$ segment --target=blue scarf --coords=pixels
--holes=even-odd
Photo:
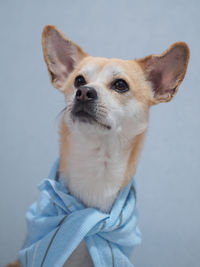
[[[55,179],[59,164],[58,159],[51,171],[49,178],[42,181],[39,185],[39,189],[41,193],[40,200],[32,205],[28,211],[26,216],[27,222],[27,229],[28,235],[23,249],[20,251],[19,256],[22,266],[31,267],[61,267],[80,243],[84,239],[95,267],[109,266],[118,267],[124,266],[128,267],[133,266],[130,259],[134,246],[141,242],[141,235],[137,225],[137,215],[135,189],[135,184],[133,180],[120,192],[109,214],[105,213],[97,209],[85,207],[79,200],[69,193],[69,191],[61,178],[57,181]]]

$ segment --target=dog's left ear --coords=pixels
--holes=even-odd
[[[44,29],[42,35],[42,43],[44,58],[47,65],[51,80],[52,84],[58,89],[62,91],[64,90],[63,86],[65,83],[68,76],[73,70],[77,63],[88,55],[79,46],[69,39],[60,31],[53,25],[47,25]]]
[[[152,91],[153,91],[153,95],[152,104],[156,104],[160,102],[167,102],[171,100],[176,93],[180,84],[184,78],[186,71],[188,63],[190,51],[186,43],[182,42],[178,42],[174,44],[161,55],[151,55],[146,57],[139,60],[136,60],[142,68],[144,72],[146,79],[150,82]]]

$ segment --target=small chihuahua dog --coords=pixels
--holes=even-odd
[[[185,75],[189,58],[189,48],[185,42],[177,42],[160,55],[152,55],[136,60],[109,59],[90,56],[79,46],[64,36],[55,26],[48,25],[43,29],[42,42],[44,57],[53,86],[60,90],[64,94],[66,101],[66,107],[62,113],[60,128],[60,162],[59,171],[65,180],[71,193],[87,206],[96,208],[105,212],[109,212],[120,190],[126,186],[135,174],[138,161],[148,124],[149,110],[152,105],[162,102],[168,102],[174,97]],[[83,240],[63,266],[94,266]],[[20,266],[19,261],[8,266]]]

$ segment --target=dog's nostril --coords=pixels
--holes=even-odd
[[[80,97],[82,93],[82,92],[79,88],[76,93],[76,97]]]
[[[95,89],[93,88],[88,87],[88,92],[87,90],[86,96],[88,99],[89,100],[93,99],[97,99],[97,93]]]
[[[90,99],[94,98],[94,94],[90,91],[88,91],[86,95],[89,99]]]
[[[97,93],[95,89],[91,87],[83,86],[79,88],[76,93],[76,100],[84,102],[86,101],[95,100],[98,98],[97,95]]]

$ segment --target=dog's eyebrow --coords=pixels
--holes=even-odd
[[[123,71],[119,66],[113,65],[108,65],[103,69],[102,73],[104,80],[111,81],[116,78],[119,77],[120,77],[124,76],[124,72]]]
[[[114,79],[117,75],[118,76],[123,75],[123,72],[118,70],[113,70],[112,76],[113,76]]]
[[[86,66],[81,70],[81,74],[87,79],[85,80],[92,81],[97,80],[110,82],[111,81],[114,79],[122,77],[124,74],[123,70],[118,66],[113,64],[106,65],[100,72],[100,68],[97,65],[91,64]]]
[[[92,65],[89,65],[85,66],[82,70],[82,74],[89,79],[91,79],[93,75],[94,77],[97,73],[99,69],[98,66],[94,65],[90,64]]]

